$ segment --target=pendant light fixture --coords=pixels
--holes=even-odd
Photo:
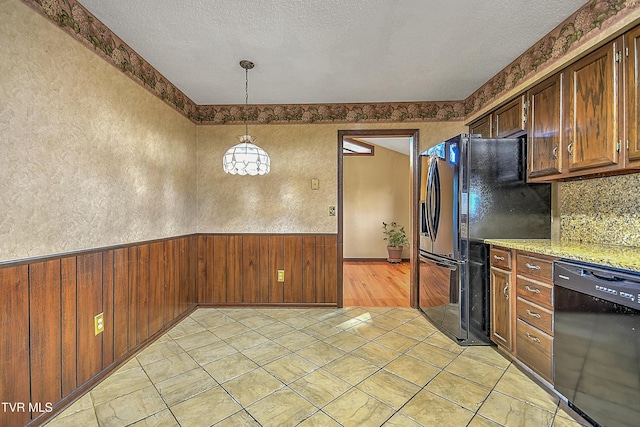
[[[245,134],[237,137],[239,143],[228,149],[223,158],[223,166],[226,173],[242,175],[263,175],[269,173],[270,169],[270,159],[267,153],[261,148],[254,144],[256,138],[248,134],[248,126],[247,121],[248,109],[246,108],[248,104],[248,70],[254,68],[254,63],[247,60],[242,60],[239,64],[245,71]]]

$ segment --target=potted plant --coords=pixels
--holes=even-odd
[[[402,253],[405,245],[410,243],[405,231],[404,226],[399,226],[396,222],[386,223],[383,220],[383,232],[384,238],[388,243],[387,247],[388,253],[387,261],[391,263],[400,263],[402,260]]]

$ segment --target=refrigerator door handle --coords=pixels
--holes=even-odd
[[[434,262],[437,266],[448,269],[453,271],[457,270],[458,266],[457,265],[445,264],[438,262]]]
[[[432,186],[433,174],[432,176],[433,165],[435,164],[435,160],[432,156],[430,159],[429,167],[427,175],[427,181],[426,190],[424,212],[425,210],[425,219],[428,237],[433,241],[434,239],[434,232],[432,224],[431,202],[432,192]]]
[[[432,226],[433,230],[433,240],[435,241],[437,234],[439,226],[441,206],[441,195],[440,174],[437,166],[437,162],[435,160],[433,163],[434,166],[432,171],[433,175],[433,180],[432,182],[433,190],[431,190],[435,192],[435,212],[433,212]]]

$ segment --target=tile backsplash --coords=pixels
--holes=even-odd
[[[566,241],[578,241],[586,243],[594,243],[640,247],[640,173],[633,174],[564,182],[559,184],[559,204],[561,220],[561,240]]]

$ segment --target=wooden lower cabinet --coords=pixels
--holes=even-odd
[[[512,357],[528,367],[546,381],[553,384],[553,343],[554,327],[552,267],[554,258],[520,251],[491,247],[491,254],[491,330],[491,340],[510,353]],[[511,260],[511,265],[504,268],[497,268],[496,263],[503,263],[507,259]]]
[[[533,327],[519,318],[516,320],[516,336],[517,348],[516,355],[519,360],[523,362],[547,381],[552,382],[552,355],[553,337]]]
[[[510,294],[511,272],[491,267],[490,275],[491,291],[490,289],[491,301],[491,326],[490,331],[492,341],[510,351],[512,350],[511,329],[511,319]]]

